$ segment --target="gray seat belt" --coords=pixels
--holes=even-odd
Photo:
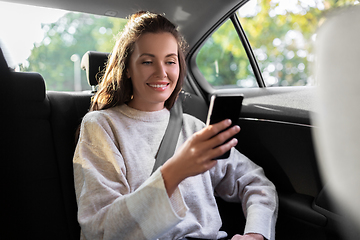
[[[163,138],[161,142],[157,153],[155,157],[156,158],[152,173],[154,172],[170,158],[172,157],[175,151],[178,139],[179,134],[182,127],[183,114],[182,105],[182,93],[180,93],[178,98],[174,104],[170,111],[170,119]]]

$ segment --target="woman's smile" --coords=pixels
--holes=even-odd
[[[156,83],[148,83],[146,84],[154,90],[157,91],[165,91],[168,87],[171,84],[167,82],[158,82]]]

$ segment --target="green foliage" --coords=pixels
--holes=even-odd
[[[74,62],[71,61],[71,56],[76,54],[81,58],[85,52],[90,50],[97,51],[110,52],[115,42],[114,36],[121,30],[126,23],[126,20],[122,19],[108,18],[79,13],[68,13],[56,22],[51,24],[44,24],[42,27],[45,33],[44,38],[40,44],[34,45],[31,56],[28,58],[29,66],[23,66],[23,71],[33,71],[41,73],[46,82],[47,88],[51,90],[70,91],[74,91]],[[81,73],[82,89],[89,89],[84,71]]]
[[[212,36],[201,49],[197,57],[196,61],[199,68],[210,84],[216,87],[232,87],[240,84],[239,79],[246,81],[250,81],[250,86],[254,86],[255,82],[251,67],[249,67],[249,62],[246,53],[242,46],[239,38],[235,30],[231,20],[227,20]]]
[[[300,0],[289,1],[285,0],[253,0],[246,4],[254,4],[251,14],[248,8],[241,8],[238,15],[256,57],[265,82],[267,86],[310,85],[315,84],[312,75],[312,68],[314,57],[313,43],[316,31],[323,21],[328,12],[347,5],[353,5],[355,1],[351,0],[306,1]],[[230,20],[228,20],[207,40],[197,57],[197,65],[209,83],[215,87],[252,87],[256,86],[253,74],[245,53],[242,49],[241,44]]]

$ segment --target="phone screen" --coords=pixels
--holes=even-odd
[[[242,94],[233,95],[235,94],[228,95],[230,94],[214,94],[211,98],[207,119],[206,124],[207,126],[213,124],[214,124],[226,119],[231,119],[232,123],[230,127],[235,126],[238,120],[241,110],[243,98]],[[221,159],[228,158],[230,154],[230,150],[228,152],[221,156],[216,159]],[[230,140],[229,138],[226,142]]]

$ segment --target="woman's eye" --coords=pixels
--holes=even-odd
[[[153,62],[149,61],[143,61],[142,64],[147,65],[149,65]]]
[[[177,63],[174,61],[168,61],[167,64],[172,65]]]

